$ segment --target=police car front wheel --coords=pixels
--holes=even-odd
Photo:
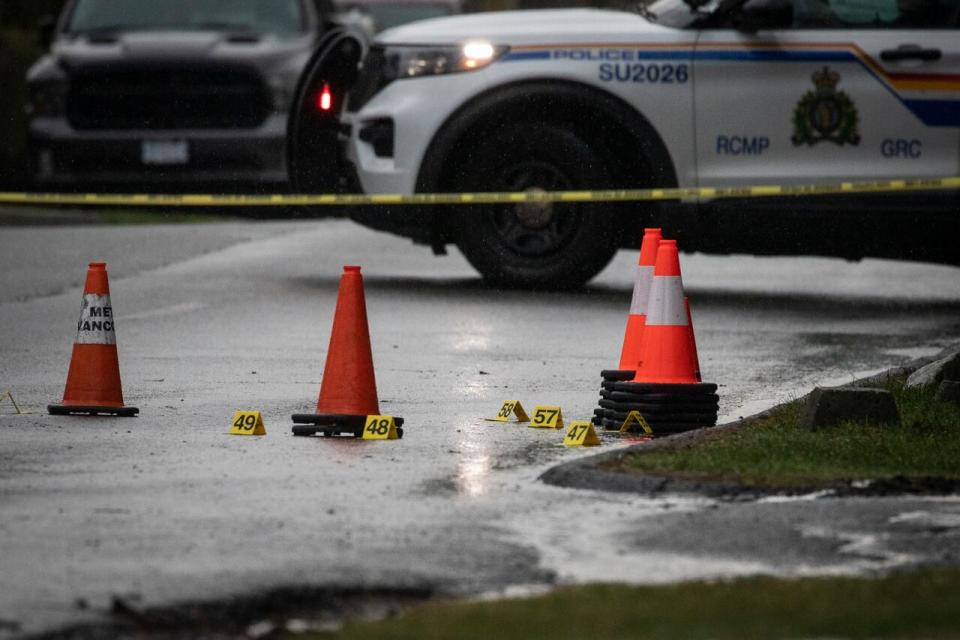
[[[473,266],[491,283],[507,286],[550,288],[568,288],[582,285],[602,270],[617,250],[617,216],[602,204],[530,202],[510,205],[491,205],[463,208],[456,219],[455,237],[458,246]],[[574,132],[560,123],[525,122],[499,128],[460,155],[453,172],[452,189],[462,191],[489,191],[522,192],[577,190],[610,186],[610,177],[602,157]]]

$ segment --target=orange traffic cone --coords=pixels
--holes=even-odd
[[[636,371],[639,367],[642,343],[642,338],[646,317],[649,294],[655,265],[658,246],[662,238],[661,228],[646,228],[642,242],[630,310],[628,317],[619,365],[618,369]]]
[[[685,302],[676,240],[662,240],[659,244],[643,334],[640,365],[634,378],[634,382],[695,384],[699,382],[696,371],[697,356],[694,352],[694,343]]]
[[[601,371],[600,399],[591,421],[593,425],[622,432],[644,426],[635,421],[631,424],[631,416],[637,413],[644,418],[645,431],[651,429],[656,436],[715,426],[720,402],[716,384],[702,382],[689,302],[684,295],[676,241],[660,239],[656,247],[653,273],[641,323],[637,322],[631,312],[627,338],[639,339],[640,347],[631,360],[621,360],[620,369]],[[628,345],[625,339],[624,358],[628,357]],[[635,295],[632,311],[637,308]],[[643,249],[648,247],[646,234]],[[647,262],[641,255],[641,264]]]
[[[134,416],[139,412],[136,407],[124,407],[116,343],[115,324],[110,296],[106,263],[94,262],[89,264],[76,340],[74,345],[62,405],[48,405],[48,411],[55,415],[84,414],[90,415],[101,414],[120,416]]]
[[[379,414],[379,408],[365,302],[362,277],[359,266],[345,266],[339,287],[338,298],[329,346],[316,413],[340,414],[365,416]]]
[[[294,435],[313,435],[320,432],[327,436],[348,433],[360,436],[367,416],[380,414],[378,401],[361,271],[360,266],[345,266],[340,282],[332,331],[316,410],[315,414],[296,414],[292,416],[294,423],[312,425],[307,427],[293,426]],[[402,425],[402,418],[395,417],[395,425]]]

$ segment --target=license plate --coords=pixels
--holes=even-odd
[[[189,150],[187,141],[143,141],[141,157],[143,164],[154,165],[180,165],[187,164],[189,160]]]

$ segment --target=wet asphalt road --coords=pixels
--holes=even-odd
[[[561,489],[536,481],[547,467],[591,452],[562,448],[562,433],[484,422],[506,398],[519,398],[525,405],[560,404],[567,420],[591,415],[602,369],[617,364],[637,253],[624,251],[586,291],[565,294],[508,292],[485,288],[457,252],[438,259],[421,247],[341,221],[298,223],[133,227],[0,228],[0,392],[10,387],[19,403],[36,412],[62,395],[87,261],[108,261],[126,401],[142,410],[137,419],[11,416],[9,404],[0,409],[0,500],[0,637],[96,619],[114,594],[137,597],[146,606],[240,594],[286,585],[432,586],[449,592],[476,592],[557,581],[614,580],[649,582],[762,572],[789,575],[868,571],[919,562],[960,560],[960,501],[953,499],[774,499],[732,504],[686,497],[657,498]],[[705,379],[721,383],[721,414],[731,420],[803,394],[816,384],[844,382],[937,351],[960,338],[960,270],[879,261],[683,256]],[[392,443],[292,438],[289,415],[314,410],[341,269],[344,264],[363,264],[381,409],[406,418],[406,436]],[[263,410],[268,434],[264,439],[227,437],[231,414],[238,409]],[[606,435],[603,451],[623,443]]]

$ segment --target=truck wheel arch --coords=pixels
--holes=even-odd
[[[584,139],[597,141],[600,152],[613,170],[615,184],[606,186],[612,188],[672,187],[677,185],[676,171],[668,150],[659,134],[643,115],[619,97],[592,86],[566,80],[546,79],[530,79],[500,86],[479,94],[452,114],[438,130],[429,144],[419,171],[416,188],[417,192],[433,192],[450,190],[450,159],[466,152],[473,140],[505,122],[514,122],[527,118],[565,123]],[[438,216],[433,224],[434,245],[448,242],[450,235]]]

